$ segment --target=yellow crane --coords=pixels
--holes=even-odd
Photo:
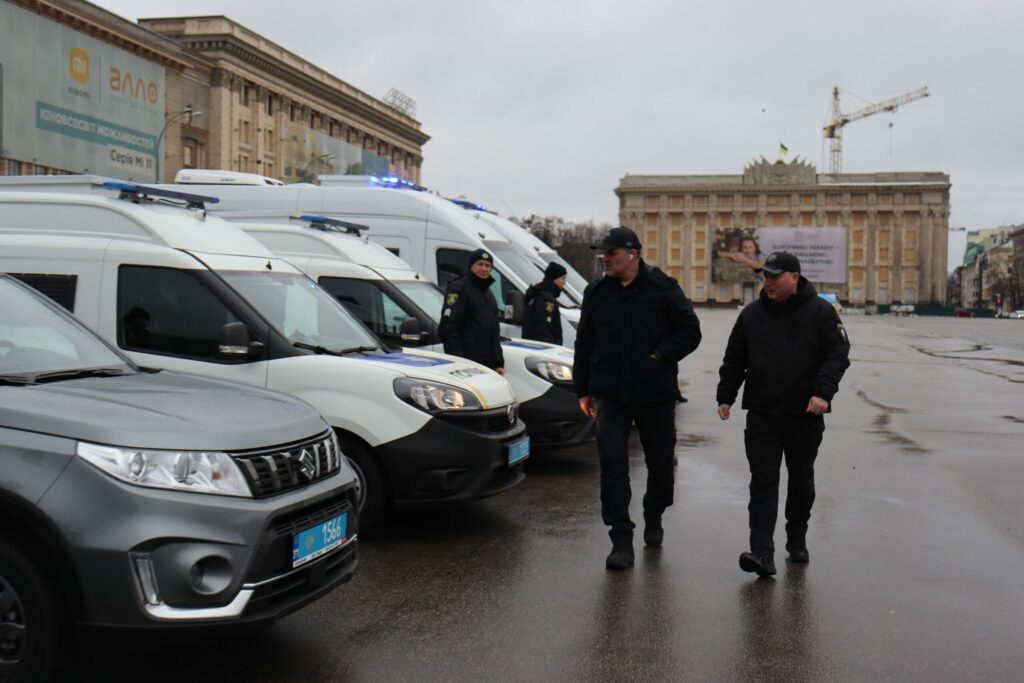
[[[839,86],[833,88],[832,120],[823,127],[824,133],[824,138],[830,140],[830,173],[834,174],[842,172],[842,131],[844,126],[850,122],[883,112],[894,112],[902,105],[929,96],[928,88],[926,87],[874,104],[851,113],[842,114],[840,104]]]

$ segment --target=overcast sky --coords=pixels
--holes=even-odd
[[[841,86],[844,113],[928,85],[932,96],[845,127],[843,171],[944,171],[952,176],[951,225],[975,228],[1024,223],[1024,77],[1024,3],[1015,0],[958,2],[893,0],[860,2],[727,0],[721,2],[438,0],[428,2],[293,0],[284,4],[235,0],[100,0],[98,4],[126,18],[224,14],[372,95],[382,97],[393,86],[417,100],[417,117],[432,140],[424,147],[423,183],[447,195],[465,195],[507,215],[560,215],[568,219],[617,223],[616,185],[623,174],[737,174],[754,157],[779,158],[779,143],[827,172],[827,156],[820,130],[830,110],[832,86]],[[960,260],[963,233],[951,233],[953,259]]]

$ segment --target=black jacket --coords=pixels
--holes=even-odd
[[[849,362],[850,346],[846,332],[833,305],[818,296],[812,284],[801,276],[796,293],[780,306],[771,302],[763,290],[759,300],[742,309],[731,333],[720,370],[717,398],[718,404],[734,404],[740,385],[745,384],[742,408],[775,415],[804,413],[812,396],[817,396],[831,402]]]
[[[557,299],[561,291],[555,284],[548,280],[543,281],[530,287],[525,294],[525,309],[523,318],[522,333],[523,338],[561,345],[563,337],[562,332],[559,306]]]
[[[675,401],[677,394],[677,362],[698,347],[701,337],[699,321],[690,303],[675,280],[641,262],[641,269],[636,279],[624,288],[618,280],[606,277],[588,286],[585,292],[577,334],[573,372],[576,393],[580,396],[590,395],[631,402]]]
[[[450,282],[447,287],[438,334],[444,346],[444,352],[472,360],[493,369],[505,367],[500,341],[500,323],[496,299],[489,289],[494,278],[481,279],[470,273]]]

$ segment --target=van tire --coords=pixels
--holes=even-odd
[[[0,537],[0,680],[15,683],[23,681],[50,681],[56,676],[56,665],[61,658],[64,630],[54,587],[43,577],[44,565],[36,561],[26,549]]]
[[[385,495],[385,486],[381,471],[371,451],[358,440],[345,435],[338,434],[342,452],[355,472],[357,480],[357,512],[359,533],[366,532],[379,518],[384,509]]]

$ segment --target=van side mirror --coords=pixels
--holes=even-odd
[[[400,326],[400,340],[404,343],[418,345],[422,343],[422,331],[420,323],[418,319],[414,317],[408,317],[403,320]]]
[[[220,331],[218,353],[223,356],[235,358],[243,358],[260,351],[264,347],[261,342],[251,340],[248,328],[244,323],[238,321],[224,324]]]
[[[513,291],[508,293],[504,316],[506,321],[514,325],[521,325],[523,320],[523,316],[525,305],[525,301],[523,293],[517,291]]]

